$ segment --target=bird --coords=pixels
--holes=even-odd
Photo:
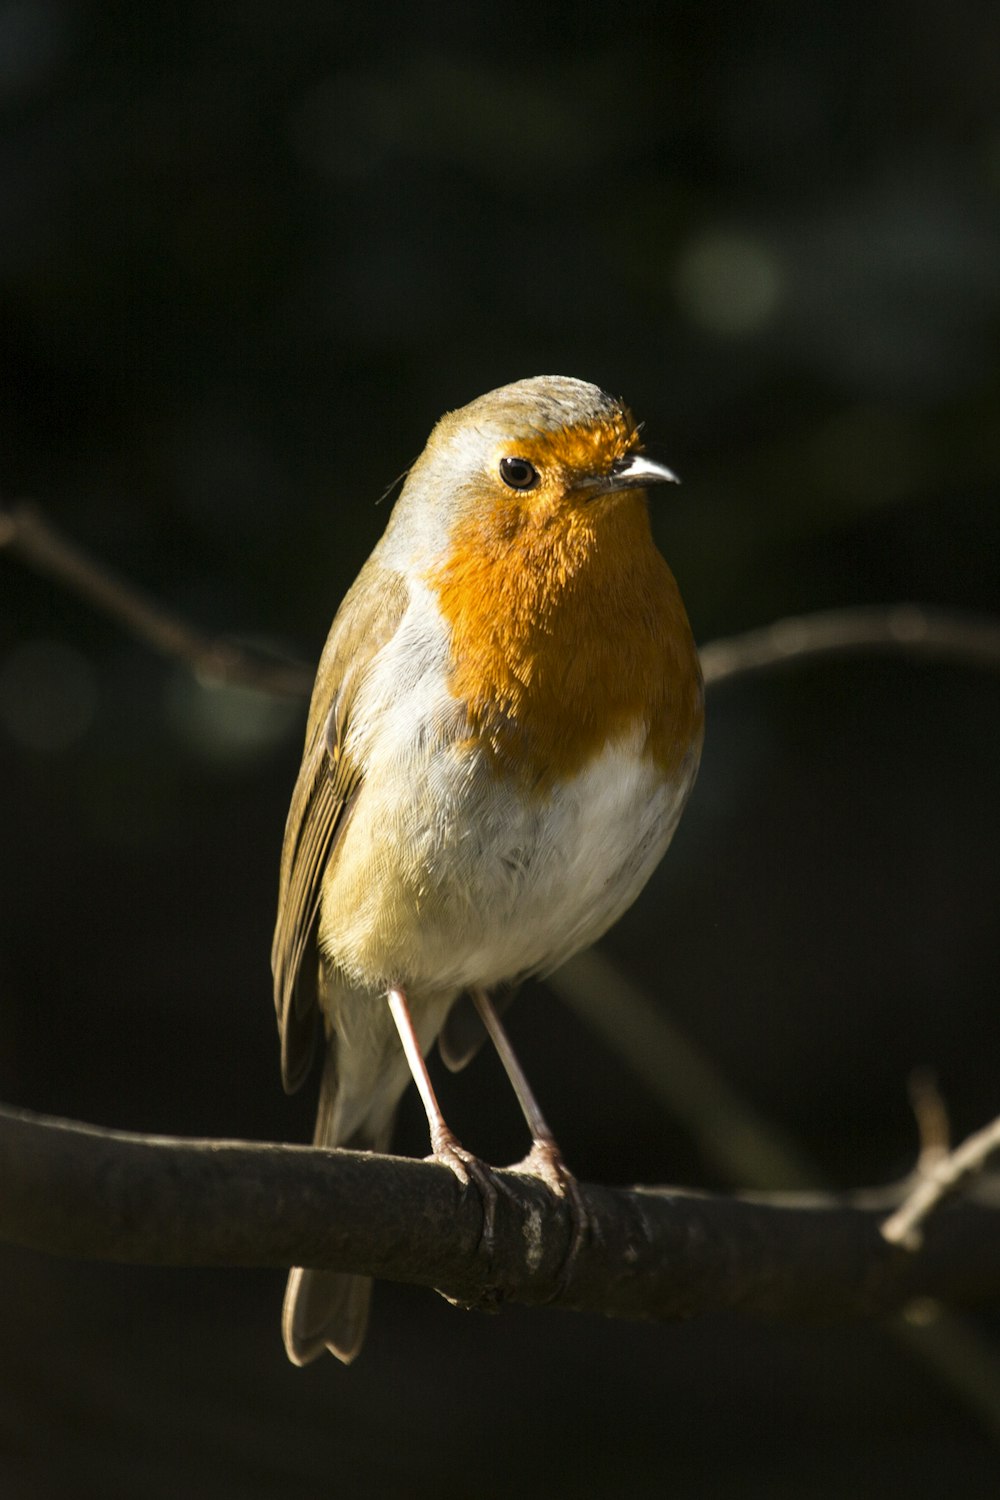
[[[299,772],[285,827],[272,964],[284,1087],[295,1092],[308,1076],[317,1043],[325,1050],[314,1144],[385,1152],[399,1101],[412,1076],[427,1114],[433,1156],[490,1194],[490,1170],[458,1141],[441,1112],[425,1058],[436,1041],[448,1067],[459,1068],[490,1038],[510,1078],[533,1139],[524,1166],[579,1206],[576,1185],[507,1037],[500,1013],[524,978],[545,975],[602,936],[639,896],[674,834],[697,773],[703,737],[703,689],[696,647],[678,587],[651,534],[647,489],[676,481],[672,471],[646,451],[638,424],[624,402],[583,379],[543,375],[504,385],[441,417],[407,476],[382,536],[338,609],[318,665]],[[289,1275],[282,1331],[289,1360],[303,1366],[328,1350],[346,1365],[359,1353],[367,1326],[371,1281],[363,1275],[297,1267]]]

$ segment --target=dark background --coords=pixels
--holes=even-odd
[[[982,612],[996,609],[1000,568],[999,12],[987,3],[589,5],[85,4],[0,2],[0,484],[7,496],[32,495],[70,535],[192,620],[315,659],[339,598],[386,521],[373,504],[443,411],[509,379],[546,372],[580,375],[626,396],[685,483],[656,504],[655,525],[702,642],[805,609],[907,599]],[[461,1315],[428,1292],[380,1286],[365,1355],[353,1369],[287,1366],[279,1340],[280,1273],[158,1271],[65,1263],[7,1249],[0,1254],[0,1493],[7,1497],[618,1495],[739,1496],[995,1495],[1000,1465],[982,1413],[877,1328],[753,1328],[728,1319],[649,1329],[546,1312]],[[869,658],[803,667],[721,688],[711,700],[702,777],[670,856],[605,950],[838,1185],[889,1180],[914,1158],[906,1078],[916,1063],[934,1066],[961,1133],[997,1112],[997,680],[970,669]],[[298,758],[302,713],[252,696],[204,689],[58,589],[0,553],[0,1096],[7,1102],[133,1130],[304,1140],[313,1099],[282,1096],[267,967],[281,831]],[[539,986],[512,1013],[514,1039],[572,1164],[584,1179],[727,1185],[701,1151],[565,1005]],[[447,1114],[467,1144],[500,1161],[524,1150],[515,1108],[490,1057],[442,1087]],[[406,1100],[397,1146],[427,1149],[417,1103]],[[975,1378],[981,1401],[1000,1401],[997,1367]]]

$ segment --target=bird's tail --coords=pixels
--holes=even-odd
[[[289,1275],[283,1308],[282,1331],[288,1358],[297,1365],[306,1365],[328,1350],[345,1364],[351,1363],[361,1349],[367,1325],[372,1285],[369,1276],[297,1267]],[[357,1150],[383,1151],[389,1146],[396,1110],[396,1103],[368,1118],[345,1139],[342,1134],[345,1101],[339,1095],[334,1049],[330,1048],[323,1073],[314,1145],[328,1147],[341,1146]]]

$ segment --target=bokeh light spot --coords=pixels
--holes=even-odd
[[[777,258],[766,245],[747,236],[729,233],[709,233],[691,242],[681,253],[675,270],[674,289],[681,308],[690,319],[711,333],[726,337],[741,337],[758,331],[772,318],[779,304],[782,290],[782,272]]]
[[[205,682],[179,669],[167,682],[165,709],[167,719],[178,738],[190,748],[207,759],[222,762],[250,762],[269,752],[271,748],[282,741],[301,717],[300,705],[240,686]]]

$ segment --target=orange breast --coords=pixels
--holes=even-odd
[[[651,538],[644,494],[630,491],[573,505],[543,506],[514,499],[468,516],[457,526],[448,560],[427,576],[452,632],[451,689],[466,705],[474,736],[490,747],[499,768],[540,791],[582,769],[608,742],[640,729],[645,731],[645,754],[670,778],[702,737],[703,697],[696,650],[676,582]]]

